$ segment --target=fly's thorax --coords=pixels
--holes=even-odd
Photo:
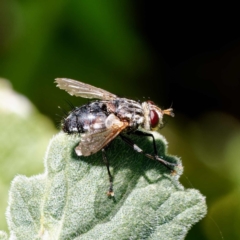
[[[107,108],[110,109],[111,109],[112,113],[114,113],[119,119],[123,120],[128,121],[129,125],[129,127],[136,128],[140,125],[142,125],[144,120],[144,116],[143,112],[142,105],[136,101],[124,98],[119,98],[117,99],[109,102],[108,106],[111,106]]]

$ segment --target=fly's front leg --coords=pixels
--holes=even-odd
[[[177,164],[168,162],[161,158],[156,155],[154,156],[150,154],[146,153],[140,148],[130,139],[127,137],[120,134],[120,136],[125,143],[126,143],[136,151],[139,153],[140,153],[151,159],[159,161],[161,163],[170,170],[172,171],[170,172],[175,172],[173,168],[176,166],[177,166]],[[155,143],[155,139],[154,138],[152,134],[153,139],[154,139],[154,143]],[[156,143],[154,148],[156,149]],[[144,136],[146,135],[141,135]]]
[[[109,191],[107,193],[108,196],[114,196],[113,187],[113,178],[111,174],[109,166],[109,162],[107,158],[105,149],[103,147],[102,152],[102,154],[103,160],[106,165],[109,177],[109,184],[110,182]]]
[[[144,132],[137,130],[131,133],[134,134],[138,136],[152,137],[153,142],[154,152],[155,156],[158,156],[158,150],[157,152],[156,142],[154,137],[153,134],[145,132]]]

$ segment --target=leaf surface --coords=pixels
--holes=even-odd
[[[63,133],[59,133],[50,142],[45,159],[45,173],[28,178],[24,176],[17,176],[13,181],[10,193],[9,206],[7,212],[8,223],[10,230],[10,239],[110,239],[183,239],[192,225],[202,219],[206,213],[206,207],[205,198],[197,190],[191,189],[185,190],[178,180],[182,172],[181,161],[177,158],[166,154],[166,141],[160,134],[155,133],[159,152],[159,156],[170,162],[177,162],[180,166],[176,168],[177,174],[173,175],[160,163],[146,158],[130,148],[118,138],[114,140],[107,151],[107,155],[110,162],[111,170],[114,177],[114,197],[107,197],[106,193],[109,186],[107,170],[102,160],[101,151],[89,157],[77,157],[74,151],[80,140],[79,136],[68,136]],[[153,147],[150,139],[135,138],[134,141],[149,153],[153,153]]]

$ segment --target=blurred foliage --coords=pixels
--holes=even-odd
[[[0,127],[1,131],[0,138],[0,192],[1,199],[0,212],[0,229],[5,230],[7,229],[5,215],[8,199],[8,192],[10,185],[10,183],[13,179],[15,175],[20,174],[30,176],[34,174],[39,174],[43,169],[43,163],[44,153],[46,150],[49,140],[56,131],[52,123],[45,117],[38,112],[27,99],[13,91],[7,81],[2,80],[0,79]]]
[[[200,235],[196,236],[197,226],[192,229],[186,239],[222,239],[222,235],[226,239],[238,239],[240,235],[238,224],[240,219],[239,194],[240,148],[239,150],[240,136],[240,125],[237,120],[230,116],[219,112],[215,112],[204,116],[196,122],[190,121],[182,116],[177,117],[183,122],[178,122],[178,125],[174,127],[163,129],[162,134],[166,136],[170,144],[168,151],[181,157],[185,166],[182,182],[185,186],[193,187],[200,186],[201,192],[207,196],[208,213],[207,217],[203,219],[203,228]]]
[[[181,156],[185,170],[181,180],[184,186],[197,188],[206,196],[209,210],[208,216],[191,230],[186,239],[221,239],[221,234],[227,239],[240,239],[238,225],[240,213],[238,204],[239,198],[239,158],[240,124],[230,113],[229,109],[238,114],[239,84],[239,44],[232,45],[228,48],[221,48],[223,42],[227,42],[226,36],[231,35],[230,27],[225,16],[220,25],[216,26],[217,18],[213,18],[211,10],[207,16],[201,12],[201,17],[214,19],[214,22],[203,25],[203,19],[195,13],[190,17],[186,14],[184,22],[181,21],[185,13],[178,8],[172,13],[172,5],[168,13],[164,7],[153,10],[149,8],[152,3],[142,7],[141,15],[149,11],[153,20],[151,28],[139,21],[135,7],[141,5],[127,1],[61,0],[57,1],[51,0],[0,0],[0,76],[9,79],[16,90],[29,98],[40,112],[51,118],[57,126],[56,115],[58,105],[65,107],[64,99],[68,99],[77,106],[87,101],[83,99],[71,97],[54,86],[53,81],[55,77],[68,77],[92,84],[117,94],[133,98],[150,96],[156,102],[168,107],[174,99],[173,105],[176,109],[176,116],[161,132],[169,141],[169,153]],[[2,130],[0,136],[3,142],[1,147],[8,149],[8,153],[1,152],[1,220],[7,203],[7,193],[12,176],[18,173],[29,175],[40,172],[42,168],[41,160],[44,154],[47,142],[55,131],[49,122],[35,110],[29,118],[23,118],[13,113],[1,113],[0,121]],[[217,35],[211,42],[214,47],[211,53],[198,56],[199,52],[194,52],[194,59],[190,59],[193,55],[186,51],[188,45],[191,52],[193,43],[210,52],[207,44],[211,35]],[[177,66],[178,57],[174,58],[175,52],[180,52],[185,57],[173,73],[168,75],[171,70],[169,64]],[[153,38],[152,45],[148,44],[148,36],[142,35],[139,30],[140,23]],[[37,152],[39,156],[39,163],[32,163],[30,155]],[[184,29],[189,22],[193,22],[194,16],[199,20],[198,24]],[[217,104],[218,112],[206,112],[206,108],[211,109]],[[186,114],[199,117],[194,120],[187,118]],[[202,35],[209,24],[210,28],[206,35]],[[24,149],[20,158],[18,146]],[[0,229],[7,225],[0,220]],[[16,159],[28,159],[30,163],[20,161]],[[182,36],[187,33],[191,34],[190,38]],[[31,172],[30,169],[36,166],[40,167]],[[227,35],[223,33],[223,29],[228,29]],[[17,165],[25,166],[19,171]],[[8,107],[17,104],[8,102]],[[158,11],[159,18],[153,18]],[[217,11],[213,10],[223,16],[222,11]],[[164,56],[157,55],[157,50]],[[6,100],[0,99],[0,104]],[[175,24],[168,26],[171,21]],[[156,50],[155,46],[162,46]],[[234,34],[238,33],[235,27]],[[193,41],[200,39],[198,43]]]
[[[1,75],[11,80],[15,89],[27,95],[39,108],[39,109],[53,118],[56,107],[56,102],[59,102],[61,92],[57,90],[53,84],[53,79],[57,77],[65,77],[79,79],[86,82],[106,88],[110,91],[116,91],[121,95],[125,94],[130,95],[137,80],[149,67],[149,58],[144,46],[131,27],[127,23],[131,17],[131,10],[129,5],[124,1],[106,1],[104,4],[99,1],[68,1],[64,0],[56,1],[11,1],[12,7],[8,1],[2,2],[2,9],[7,8],[4,12],[8,11],[12,14],[0,15],[0,21],[4,23],[2,33],[4,36],[4,30],[10,25],[14,25],[7,31],[12,31],[5,37],[12,38],[4,41],[7,42],[1,46],[2,55],[0,59],[0,63]],[[134,91],[138,97],[139,88]],[[131,86],[126,89],[126,85]]]

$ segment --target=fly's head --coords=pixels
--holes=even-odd
[[[142,105],[144,113],[144,121],[143,128],[146,130],[156,131],[157,130],[163,125],[163,115],[165,114],[174,117],[173,109],[171,108],[164,110],[163,110],[156,106],[154,102],[150,101],[145,101],[147,102],[143,102]]]

